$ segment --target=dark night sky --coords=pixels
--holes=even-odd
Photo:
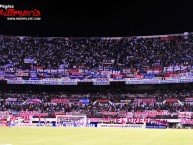
[[[17,35],[46,36],[62,36],[66,37],[71,36],[75,37],[79,36],[122,36],[145,35],[150,35],[178,33],[182,33],[186,31],[193,32],[193,13],[192,4],[181,0],[181,1],[176,0],[175,2],[160,1],[156,0],[152,1],[138,0],[129,1],[125,2],[110,2],[106,3],[98,1],[91,1],[89,2],[81,1],[75,2],[77,1],[63,1],[64,4],[62,4],[62,0],[55,0],[50,1],[42,0],[17,0],[8,2],[8,0],[1,0],[0,4],[14,4],[15,8],[20,10],[27,9],[39,9],[41,12],[41,21],[7,21],[4,17],[0,16],[0,35]]]

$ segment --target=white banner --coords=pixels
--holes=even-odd
[[[16,126],[36,126],[36,124],[34,123],[20,123],[16,124]]]
[[[144,125],[138,124],[140,125],[136,124],[123,124],[125,125],[119,124],[98,124],[97,127],[106,128],[123,128],[121,127],[128,128],[144,128]]]
[[[10,98],[10,97],[6,99],[6,101],[13,102],[17,101],[17,98]]]
[[[38,61],[32,58],[25,58],[24,61],[24,63],[36,64],[37,62]]]
[[[127,118],[133,118],[133,112],[128,112],[127,114]]]

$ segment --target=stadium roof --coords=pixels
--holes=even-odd
[[[22,36],[26,35],[37,36],[66,37],[76,37],[87,36],[91,37],[100,36],[116,36],[120,37],[125,36],[138,36],[151,35],[172,34],[176,34],[186,32],[193,32],[193,11],[191,3],[183,1],[168,2],[163,0],[161,1],[145,1],[135,0],[124,2],[111,2],[107,3],[98,1],[92,1],[88,2],[84,1],[70,1],[66,2],[60,1],[48,1],[34,0],[30,1],[26,0],[20,0],[14,1],[2,0],[0,4],[7,4],[14,5],[14,8],[18,10],[30,10],[35,9],[40,10],[41,14],[41,20],[31,20],[26,21],[22,20],[17,20],[13,21],[5,19],[4,17],[0,16],[0,23],[1,27],[0,31],[0,35],[13,35]]]

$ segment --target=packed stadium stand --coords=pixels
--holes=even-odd
[[[147,122],[139,119],[151,119],[155,122],[160,123],[167,122],[170,126],[175,127],[180,123],[181,127],[192,126],[193,122],[193,92],[192,88],[193,76],[193,33],[185,33],[183,34],[152,36],[118,37],[109,37],[69,38],[17,36],[0,36],[0,77],[1,81],[0,96],[0,117],[2,125],[8,115],[12,115],[13,120],[18,117],[23,117],[22,123],[29,123],[30,117],[24,118],[27,116],[35,117],[40,116],[44,116],[52,118],[58,115],[82,115],[86,116],[88,123],[122,123],[118,119],[125,120],[126,124],[133,123],[142,123]]]
[[[17,68],[24,69],[29,69],[28,63],[33,62],[33,64],[44,67],[44,69],[57,69],[65,67],[70,68],[74,68],[76,65],[79,69],[82,66],[89,67],[89,69],[97,69],[105,63],[113,63],[113,68],[117,68],[119,64],[122,64],[124,68],[135,68],[139,66],[154,67],[164,67],[184,65],[192,64],[192,45],[193,37],[191,33],[188,38],[183,37],[185,36],[178,35],[163,37],[154,37],[150,38],[144,37],[118,38],[110,39],[112,38],[79,38],[70,40],[66,38],[43,38],[7,36],[1,36],[0,42],[1,50],[1,66],[12,64]]]

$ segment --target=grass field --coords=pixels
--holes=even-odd
[[[115,128],[74,128],[52,127],[16,127],[10,128],[4,127],[0,127],[0,145],[12,144],[13,145],[193,145],[193,130],[189,129],[137,129]]]

